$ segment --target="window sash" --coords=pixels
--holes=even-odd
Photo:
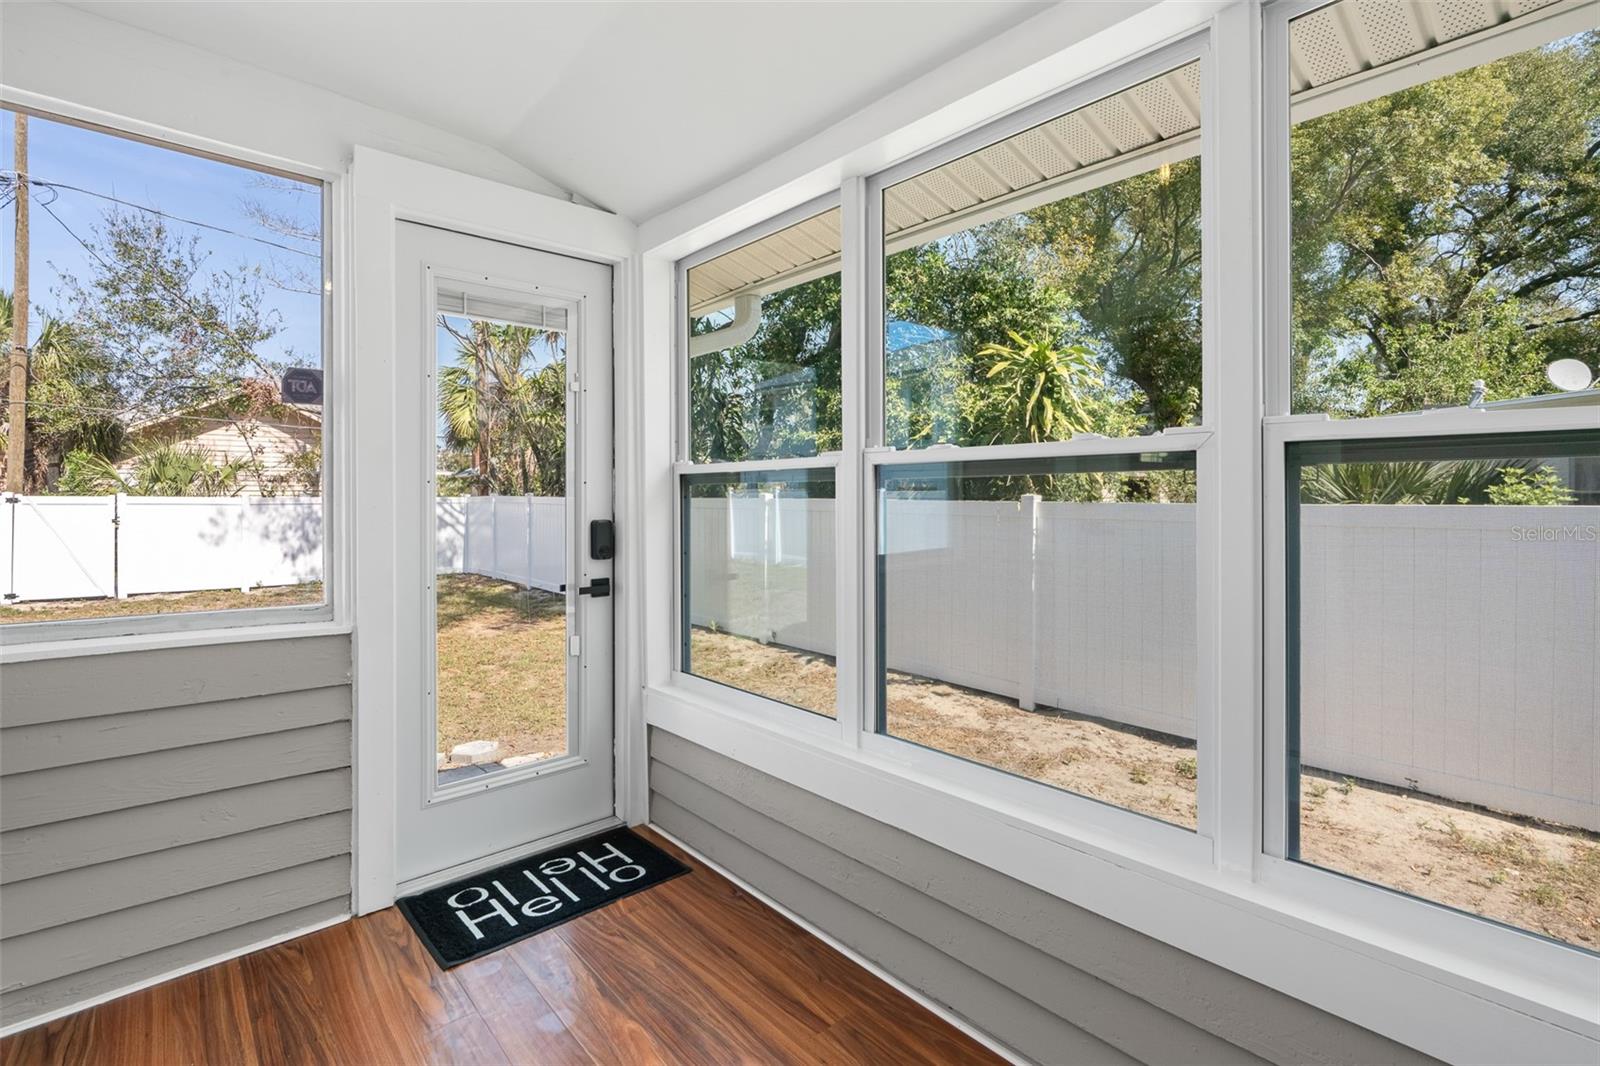
[[[231,639],[244,630],[345,622],[345,548],[349,536],[343,526],[346,492],[343,483],[348,436],[346,385],[347,351],[335,334],[342,335],[345,307],[342,295],[350,276],[344,222],[344,177],[291,165],[244,150],[222,149],[207,142],[164,129],[141,132],[133,121],[110,122],[102,112],[55,103],[48,109],[0,98],[0,110],[11,112],[302,183],[318,190],[321,230],[318,276],[321,286],[320,344],[325,393],[321,428],[322,598],[318,603],[16,623],[0,627],[0,649],[60,642],[82,642],[86,651],[106,640],[118,645],[128,638],[194,634],[191,643],[205,644],[210,636]],[[32,654],[24,650],[14,654],[20,659]]]

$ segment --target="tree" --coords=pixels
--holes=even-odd
[[[217,462],[203,449],[179,443],[163,442],[143,448],[133,456],[125,473],[105,457],[81,449],[68,453],[61,482],[62,492],[74,495],[94,495],[118,492],[141,496],[233,496],[240,492],[242,476],[250,466],[244,458]]]
[[[479,494],[530,494],[557,496],[565,495],[566,371],[562,334],[527,327],[474,320],[465,323],[440,315],[440,323],[457,341],[456,362],[440,369],[438,376],[438,405],[444,432],[441,444],[445,454],[469,457],[472,473],[458,479],[461,486]],[[536,350],[540,346],[556,355],[543,367],[537,365]]]
[[[786,457],[841,448],[840,335],[840,282],[837,274],[808,281],[762,297],[761,322],[754,336],[743,344],[693,358],[689,371],[694,456],[701,461]],[[723,323],[712,315],[691,319],[691,333],[699,335],[715,332]]]
[[[1087,392],[1101,383],[1088,349],[1081,346],[1055,347],[1048,338],[1027,339],[1012,330],[1013,346],[988,344],[978,354],[989,363],[972,407],[973,436],[989,443],[1037,442],[1066,439],[1076,432],[1089,432],[1095,423]]]
[[[1292,135],[1294,327],[1297,408],[1365,416],[1467,402],[1475,380],[1485,380],[1490,398],[1546,392],[1543,365],[1561,356],[1600,361],[1600,142],[1600,34],[1592,32],[1368,101],[1297,125]]]
[[[72,322],[45,316],[29,353],[26,425],[28,430],[23,468],[25,486],[33,492],[51,491],[69,452],[77,448],[108,458],[115,458],[123,446],[125,430],[115,414],[121,402],[111,379],[111,365],[104,352],[93,345]],[[0,292],[0,331],[9,334],[13,320],[12,294]]]
[[[1201,179],[1199,159],[1188,159],[1050,203],[1027,212],[1025,228],[1030,239],[1046,252],[1042,269],[1063,290],[1070,313],[1099,350],[1107,372],[1127,380],[1143,394],[1139,405],[1147,414],[1147,431],[1186,424],[1194,419],[1199,397],[1202,360],[1201,303]]]

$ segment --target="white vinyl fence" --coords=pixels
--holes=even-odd
[[[6,602],[129,596],[150,593],[279,586],[321,580],[323,559],[322,502],[316,497],[145,497],[118,495],[93,497],[50,496],[6,497],[0,508],[0,589]],[[518,497],[442,497],[436,506],[438,571],[479,573],[555,592],[564,580],[565,502],[562,498]]]
[[[1600,641],[1600,508],[1309,506],[1302,511],[1302,753],[1306,765],[1600,830],[1600,705],[1594,673]],[[884,617],[889,668],[1192,739],[1195,689],[1195,519],[1190,505],[967,502],[887,499]],[[690,622],[827,655],[835,652],[833,501],[753,495],[691,501]]]
[[[565,580],[566,540],[566,499],[529,496],[461,496],[437,498],[436,572],[444,573],[472,573],[481,574],[556,593]]]

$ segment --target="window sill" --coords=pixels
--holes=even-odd
[[[751,717],[685,686],[665,685],[645,689],[645,722],[941,847],[1402,1043],[1455,1063],[1594,1062],[1600,1053],[1600,1006],[1584,990],[1600,986],[1600,958],[1550,945],[1415,901],[1398,901],[1428,918],[1401,932],[1359,910],[1338,907],[1338,894],[1307,891],[1310,869],[1293,870],[1294,877],[1262,876],[1174,858],[1106,833],[1023,810],[831,738]],[[1535,965],[1509,965],[1502,953],[1467,953],[1460,936],[1437,936],[1439,926],[1463,929],[1514,949],[1510,955],[1537,960]]]
[[[193,628],[174,628],[165,630],[102,635],[88,634],[60,639],[7,642],[5,630],[0,629],[0,664],[6,664],[138,651],[308,637],[350,635],[352,628],[349,622],[336,620],[329,607],[316,611],[306,611],[301,620],[250,622],[241,620],[234,624],[215,624]],[[144,622],[147,618],[132,621]]]

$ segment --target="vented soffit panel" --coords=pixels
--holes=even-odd
[[[1202,91],[1199,62],[1192,62],[886,188],[882,209],[887,252],[892,252],[1198,154]],[[1297,122],[1593,27],[1594,0],[1338,0],[1293,19],[1289,28],[1291,95]],[[839,269],[841,218],[836,208],[700,264],[689,270],[689,311],[697,315],[727,307],[740,292],[773,292]]]

